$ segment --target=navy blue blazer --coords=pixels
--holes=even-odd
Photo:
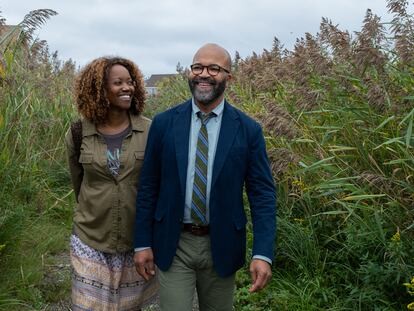
[[[274,184],[266,152],[264,138],[260,125],[242,112],[225,102],[217,147],[214,161],[209,205],[211,250],[214,268],[221,277],[229,276],[244,265],[246,250],[246,225],[247,221],[243,203],[243,190],[245,185],[249,201],[253,226],[253,255],[263,255],[273,260],[276,229],[276,196]],[[134,231],[134,248],[150,246],[154,253],[155,262],[161,270],[167,270],[172,263],[181,233],[184,210],[192,106],[190,100],[155,116],[150,128],[140,180],[136,206],[136,219]]]

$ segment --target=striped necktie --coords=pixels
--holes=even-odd
[[[207,179],[208,157],[208,134],[206,125],[211,118],[217,115],[211,111],[209,114],[202,114],[200,110],[197,114],[201,121],[201,127],[198,136],[195,163],[195,170],[192,197],[191,215],[193,223],[200,225],[206,225],[207,223],[206,213],[207,199]]]

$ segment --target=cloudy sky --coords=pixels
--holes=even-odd
[[[178,62],[185,66],[189,66],[195,51],[205,42],[215,42],[227,48],[232,56],[237,50],[244,59],[254,51],[259,53],[265,48],[270,50],[274,37],[278,38],[286,48],[291,49],[296,39],[303,36],[306,31],[316,35],[322,17],[327,17],[344,30],[359,31],[366,11],[368,7],[384,21],[390,20],[386,7],[386,0],[210,0],[206,1],[186,0],[120,0],[116,1],[104,0],[0,0],[0,16],[5,17],[8,24],[15,24],[21,21],[26,13],[35,9],[47,8],[57,11],[59,15],[52,17],[36,34],[41,39],[47,40],[51,51],[57,50],[62,60],[72,58],[80,67],[98,56],[109,55],[117,55],[129,58],[136,62],[146,76],[162,73],[174,73]]]

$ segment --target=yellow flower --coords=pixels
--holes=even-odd
[[[305,188],[305,185],[303,181],[301,180],[294,180],[292,181],[292,185],[293,185],[297,187],[302,190],[306,189]]]
[[[408,291],[409,294],[413,296],[414,296],[414,277],[412,278],[410,283],[403,283],[403,286],[407,287]],[[414,309],[414,302],[411,303],[411,304]]]
[[[410,303],[408,306],[407,304],[407,309],[410,310],[414,310],[414,302]]]
[[[396,242],[400,242],[400,233],[398,228],[397,231],[391,238],[391,241]]]

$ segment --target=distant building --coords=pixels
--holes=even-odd
[[[155,75],[151,75],[146,81],[145,79],[145,87],[148,95],[154,95],[157,93],[158,83],[162,81],[164,79],[171,78],[177,76],[177,74],[153,74]]]

